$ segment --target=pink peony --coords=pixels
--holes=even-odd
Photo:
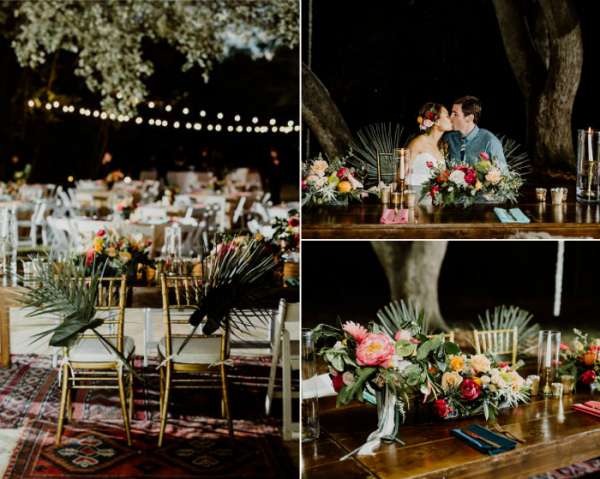
[[[583,373],[580,378],[582,383],[588,385],[593,383],[596,379],[596,374],[594,370],[588,370]]]
[[[359,344],[356,350],[357,363],[362,366],[379,366],[388,367],[392,365],[392,361],[391,360],[395,352],[395,349],[390,337],[385,334],[377,333],[368,333],[364,339]]]
[[[369,332],[361,325],[357,323],[349,321],[345,323],[342,327],[343,330],[356,340],[357,343],[361,343],[365,339]]]
[[[489,161],[490,159],[488,152],[482,151],[479,155],[482,160]]]

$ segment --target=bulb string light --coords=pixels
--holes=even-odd
[[[223,133],[255,133],[259,134],[272,133],[287,134],[300,131],[300,126],[291,120],[280,126],[274,118],[270,118],[267,124],[259,124],[258,116],[253,116],[249,124],[242,124],[240,115],[236,114],[231,121],[226,122],[224,113],[218,112],[215,116],[215,120],[210,122],[206,121],[207,114],[205,110],[201,110],[198,115],[203,121],[192,120],[190,109],[186,107],[181,109],[181,113],[186,118],[172,119],[161,118],[157,115],[150,117],[137,116],[133,118],[127,115],[122,115],[84,107],[76,107],[70,104],[62,104],[57,100],[44,102],[39,99],[35,98],[27,101],[27,106],[32,110],[36,109],[50,111],[54,110],[66,114],[78,114],[85,117],[91,117],[106,121],[115,121],[119,123],[127,123],[132,122],[138,125],[147,125],[160,128],[165,128]],[[158,110],[155,102],[150,101],[147,105],[150,110]],[[173,112],[173,107],[167,104],[163,110],[168,113]]]

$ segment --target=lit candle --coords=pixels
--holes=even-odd
[[[403,148],[401,149],[400,150],[400,179],[405,179],[405,151],[407,151]]]
[[[589,162],[592,162],[593,160],[592,147],[592,131],[591,126],[588,130],[587,134],[588,138],[588,158]]]
[[[550,369],[551,365],[551,331],[548,331],[547,344],[546,348],[545,367]]]

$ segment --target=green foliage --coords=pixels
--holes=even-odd
[[[154,71],[152,63],[144,57],[143,46],[146,42],[169,44],[185,57],[184,71],[196,66],[202,69],[206,82],[215,63],[222,61],[232,49],[241,47],[256,54],[262,50],[266,58],[270,58],[278,46],[294,47],[298,42],[299,9],[297,0],[257,0],[242,2],[235,0],[214,0],[209,2],[197,0],[163,1],[123,0],[88,1],[84,0],[27,0],[2,4],[0,19],[7,23],[14,18],[15,28],[13,44],[20,65],[35,68],[46,63],[49,57],[62,50],[77,55],[76,75],[83,77],[89,90],[101,94],[103,108],[110,113],[132,115],[136,113],[136,108],[147,96],[148,92],[144,82]]]

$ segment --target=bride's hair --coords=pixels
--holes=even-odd
[[[432,102],[427,102],[429,103],[424,104],[419,111],[419,115],[417,119],[417,122],[422,133],[429,134],[434,124],[440,117],[442,110],[445,107],[441,104]]]

